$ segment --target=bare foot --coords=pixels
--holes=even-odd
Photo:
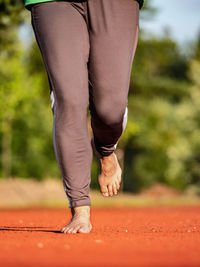
[[[80,207],[71,208],[72,217],[70,223],[61,229],[61,232],[65,233],[88,233],[91,231],[92,227],[90,220],[90,206],[78,206]]]
[[[103,156],[96,150],[94,142],[94,140],[92,137],[91,142],[92,146],[95,153],[99,161],[100,165],[100,173],[98,176],[98,181],[100,186],[101,192],[103,196],[112,196],[113,194],[117,195],[117,190],[119,190],[121,181],[121,177],[122,171],[120,166],[116,155],[114,152],[108,156]]]

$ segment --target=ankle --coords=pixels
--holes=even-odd
[[[107,156],[103,156],[100,160],[102,166],[104,165],[105,167],[111,165],[115,164],[116,166],[117,160],[117,159],[114,152],[113,153]]]
[[[90,206],[79,206],[71,208],[72,216],[79,215],[90,216]]]

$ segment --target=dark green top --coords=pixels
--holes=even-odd
[[[28,11],[29,9],[28,5],[38,3],[44,2],[55,1],[53,0],[25,0],[24,5],[26,9],[27,7]],[[135,0],[139,3],[140,9],[141,9],[145,1],[146,0]]]

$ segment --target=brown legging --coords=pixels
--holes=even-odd
[[[51,105],[54,119],[53,128],[53,141],[55,154],[62,176],[65,191],[69,201],[69,207],[91,205],[89,194],[91,178],[91,167],[93,154],[87,126],[87,108],[89,107],[95,144],[97,151],[104,156],[111,154],[116,148],[118,141],[126,126],[128,110],[128,95],[132,63],[138,41],[139,23],[139,4],[134,0],[81,0],[77,1],[55,1],[38,3],[31,6],[31,21],[35,36],[43,58],[50,86]]]

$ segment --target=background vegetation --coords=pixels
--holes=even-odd
[[[200,34],[197,38],[195,43],[191,44],[190,53],[183,53],[178,44],[167,33],[161,38],[150,37],[145,39],[145,31],[140,27],[140,35],[132,70],[128,106],[129,110],[127,127],[118,145],[118,150],[124,170],[123,181],[123,191],[138,192],[156,182],[164,183],[181,191],[186,190],[190,185],[200,191],[200,49]],[[24,8],[23,0],[0,0],[0,120],[1,124],[0,131],[0,177],[5,179],[9,177],[22,177],[27,178],[31,177],[40,180],[46,177],[54,177],[60,179],[60,173],[53,150],[52,131],[53,118],[50,106],[50,92],[46,72],[39,49],[34,38],[27,47],[19,40],[18,33],[23,24],[30,28],[30,12]],[[141,19],[150,19],[157,12],[149,0],[141,11]],[[94,157],[92,169],[92,187],[97,188],[97,180],[98,166]]]

